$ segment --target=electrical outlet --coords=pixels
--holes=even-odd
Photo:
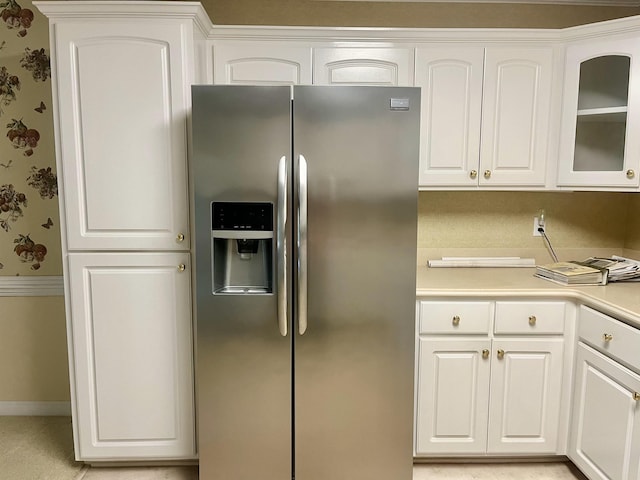
[[[539,217],[534,217],[533,231],[533,235],[534,237],[538,236],[542,236],[541,232],[538,231],[539,228],[542,227],[544,228],[544,224],[541,225],[539,221]]]

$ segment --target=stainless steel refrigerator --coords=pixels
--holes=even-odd
[[[200,471],[200,480],[411,480],[412,474],[414,336],[420,93],[419,88],[327,86],[193,86],[192,91],[192,162],[195,232],[195,291],[197,347],[197,400]]]

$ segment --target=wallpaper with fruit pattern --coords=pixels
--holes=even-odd
[[[62,273],[58,213],[58,198],[51,102],[51,74],[49,53],[48,20],[27,0],[0,0],[0,249],[0,275],[58,275]]]

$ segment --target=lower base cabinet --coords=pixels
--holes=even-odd
[[[565,321],[566,303],[556,301],[502,300],[496,301],[478,299],[474,301],[418,300],[417,338],[415,455],[419,457],[448,456],[553,455],[564,454],[564,432],[566,425],[561,418],[561,412],[568,407],[568,395],[563,387],[563,379],[568,366],[565,338],[566,326],[574,323]]]
[[[592,480],[640,480],[640,376],[583,343],[579,343],[578,347],[573,406],[572,428],[569,446],[569,458]]]
[[[558,438],[558,424],[561,401],[563,364],[563,338],[493,339],[477,339],[425,337],[419,339],[419,349],[416,448],[416,455],[550,454],[556,454]]]
[[[70,340],[72,344],[72,380],[76,457],[84,461],[176,459],[195,459],[195,437],[189,253],[71,253],[69,257]]]

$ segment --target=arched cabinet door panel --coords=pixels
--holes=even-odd
[[[361,85],[384,86],[412,86],[414,74],[414,48],[388,48],[365,47],[361,48],[314,48],[313,84],[326,85]]]
[[[189,102],[183,43],[184,25],[172,23],[166,25],[129,23],[116,24],[64,23],[56,26],[56,44],[55,67],[57,79],[59,154],[62,166],[62,193],[64,200],[68,249],[121,249],[183,250],[188,247],[188,237],[178,242],[178,235],[186,236],[189,231],[186,154],[186,114]]]
[[[562,186],[584,186],[604,188],[636,190],[640,183],[640,137],[635,134],[640,128],[640,38],[631,38],[622,40],[597,41],[567,46],[561,138],[558,177],[558,184]]]

